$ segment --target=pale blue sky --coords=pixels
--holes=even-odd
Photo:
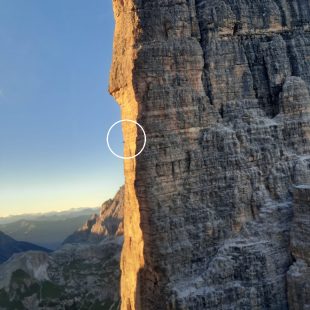
[[[120,118],[119,108],[107,91],[112,52],[113,24],[112,0],[0,0],[0,202],[0,217],[4,215],[67,209],[74,207],[91,207],[99,205],[106,199],[112,196],[123,182],[123,164],[121,160],[114,158],[107,148],[105,142],[105,136],[109,127]],[[122,148],[120,131],[112,136],[118,148]]]

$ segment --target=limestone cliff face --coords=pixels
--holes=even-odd
[[[127,1],[113,1],[116,26],[115,25],[114,51],[111,74],[110,91],[120,105],[123,119],[137,120],[139,116],[139,104],[136,97],[134,82],[134,61],[137,57],[137,44],[136,39],[140,34],[139,18],[135,8],[135,2]],[[121,262],[121,270],[123,276],[121,280],[121,297],[123,301],[123,308],[134,309],[135,307],[140,308],[138,293],[140,290],[139,286],[140,282],[137,279],[138,271],[143,268],[144,264],[143,246],[144,242],[140,226],[141,218],[140,208],[137,196],[137,192],[135,184],[136,180],[136,159],[126,160],[124,164],[125,176],[125,185],[124,204],[128,206],[124,208],[124,235],[126,230],[126,238],[124,241]],[[135,155],[139,141],[138,130],[133,126],[129,126],[128,123],[123,123],[123,135],[125,143],[124,148],[124,156],[129,157]]]
[[[293,194],[298,186],[310,184],[310,4],[308,0],[237,0],[113,0],[116,23],[113,64],[111,73],[110,92],[120,104],[123,118],[138,121],[146,131],[148,140],[146,150],[134,160],[125,161],[125,191],[124,230],[125,238],[121,264],[122,274],[121,292],[123,309],[289,309],[304,309],[296,302],[299,286],[309,289],[309,276],[296,277],[294,270],[309,270],[309,251],[300,249],[298,240],[309,230],[296,229],[301,216],[293,210]],[[143,135],[135,128],[124,125],[125,155],[135,154],[143,142]],[[299,195],[295,194],[295,206],[299,205]],[[307,291],[303,295],[305,305],[309,295]],[[308,199],[303,205],[304,210],[310,206]]]

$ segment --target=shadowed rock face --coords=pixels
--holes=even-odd
[[[294,189],[294,204],[293,208],[294,216],[291,232],[291,250],[295,260],[294,264],[290,268],[287,274],[288,286],[288,298],[290,309],[294,309],[301,310],[310,308],[310,229],[310,185],[306,186],[299,186]]]
[[[123,118],[138,121],[146,131],[148,140],[145,151],[135,160],[125,161],[126,184],[125,189],[124,231],[125,237],[121,265],[122,273],[121,288],[122,309],[286,309],[304,309],[296,304],[297,286],[308,281],[309,277],[291,277],[292,269],[309,270],[309,250],[304,253],[307,257],[293,265],[292,253],[299,253],[296,240],[304,235],[302,230],[292,230],[293,242],[290,246],[290,230],[293,223],[299,222],[293,207],[293,185],[310,184],[310,95],[310,5],[308,0],[226,1],[198,0],[113,0],[116,24],[110,92],[120,104]],[[143,137],[139,130],[124,125],[125,156],[130,156],[142,147]],[[306,305],[307,291],[302,299]]]

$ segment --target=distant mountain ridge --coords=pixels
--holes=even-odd
[[[57,221],[60,219],[64,219],[77,217],[85,215],[88,216],[96,212],[101,208],[98,207],[94,207],[96,208],[75,208],[63,211],[56,211],[44,213],[40,213],[15,215],[4,217],[0,217],[0,225],[7,224],[15,222],[22,220],[28,220],[47,221],[45,220],[52,221]]]
[[[122,186],[117,193],[113,199],[110,199],[103,203],[99,214],[94,214],[91,218],[87,220],[85,224],[71,235],[64,240],[63,244],[72,243],[99,242],[106,236],[118,236],[123,235],[123,225],[124,191],[124,186]]]
[[[0,264],[6,261],[14,254],[29,251],[31,251],[51,252],[50,250],[36,245],[31,243],[20,241],[18,241],[12,238],[1,231],[0,232]]]
[[[92,213],[86,214],[75,217],[67,218],[61,218],[57,221],[53,220],[30,220],[26,219],[11,223],[0,225],[0,230],[7,234],[15,239],[33,243],[37,244],[41,246],[49,248],[53,250],[59,247],[65,238],[71,234],[77,229],[90,217]]]

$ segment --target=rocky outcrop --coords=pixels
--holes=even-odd
[[[113,199],[110,199],[103,203],[99,215],[95,214],[79,229],[71,235],[64,240],[63,244],[71,243],[96,242],[100,242],[104,237],[113,236],[123,236],[123,223],[124,201],[124,186],[122,186],[117,193]]]
[[[290,230],[293,218],[292,197],[294,185],[310,184],[309,98],[310,78],[310,3],[305,0],[232,1],[182,0],[113,0],[116,23],[113,61],[111,73],[110,92],[120,104],[123,118],[135,120],[143,126],[147,134],[147,145],[144,152],[133,160],[125,161],[125,191],[124,230],[125,238],[121,263],[122,275],[121,285],[122,309],[287,309],[291,304],[294,309],[298,285],[302,285],[302,278],[286,281],[288,269],[295,267],[305,271],[306,262],[293,264],[290,242]],[[143,142],[143,135],[136,129],[124,124],[125,156],[137,153]]]

